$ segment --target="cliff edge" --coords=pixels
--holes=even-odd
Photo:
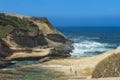
[[[0,58],[11,60],[13,58],[19,57],[19,58],[24,56],[23,55],[27,55],[30,57],[34,56],[32,54],[32,53],[36,55],[35,58],[38,54],[38,56],[45,56],[52,53],[48,52],[44,55],[40,52],[43,51],[43,54],[46,50],[45,51],[46,47],[48,49],[49,47],[49,50],[46,51],[49,51],[51,49],[65,45],[68,45],[72,43],[72,41],[71,41],[64,36],[63,34],[56,30],[48,20],[47,18],[43,17],[32,17],[19,15],[13,14],[4,13],[0,13]],[[13,55],[17,55],[16,56],[13,57]],[[20,55],[18,57],[17,53],[18,54]],[[43,49],[45,50],[40,50]],[[23,52],[22,54],[20,53]],[[36,52],[38,53],[33,53]],[[22,56],[20,56],[21,54]],[[24,53],[26,54],[23,54]],[[25,56],[26,57],[28,56]]]

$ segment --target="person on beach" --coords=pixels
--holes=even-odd
[[[77,71],[75,69],[75,74],[77,77]]]
[[[72,72],[72,68],[70,68],[70,72]]]

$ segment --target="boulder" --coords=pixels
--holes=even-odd
[[[61,57],[70,57],[70,54],[68,53],[72,52],[73,47],[69,45],[69,47],[67,44],[66,46],[62,46],[56,47],[52,49],[51,48],[50,56],[54,57],[52,56],[60,58]]]

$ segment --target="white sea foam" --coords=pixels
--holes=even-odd
[[[85,40],[83,41],[77,42],[73,44],[74,49],[73,50],[70,54],[73,56],[71,57],[76,57],[89,56],[95,55],[99,53],[100,52],[104,52],[110,50],[111,48],[109,47],[113,46],[106,43],[102,43],[94,41],[89,40]]]

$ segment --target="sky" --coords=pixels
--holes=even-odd
[[[0,0],[0,12],[6,12],[10,13],[26,15],[30,16],[47,17],[54,26],[59,27],[80,26],[78,27],[91,26],[115,26],[120,27],[120,0]]]

